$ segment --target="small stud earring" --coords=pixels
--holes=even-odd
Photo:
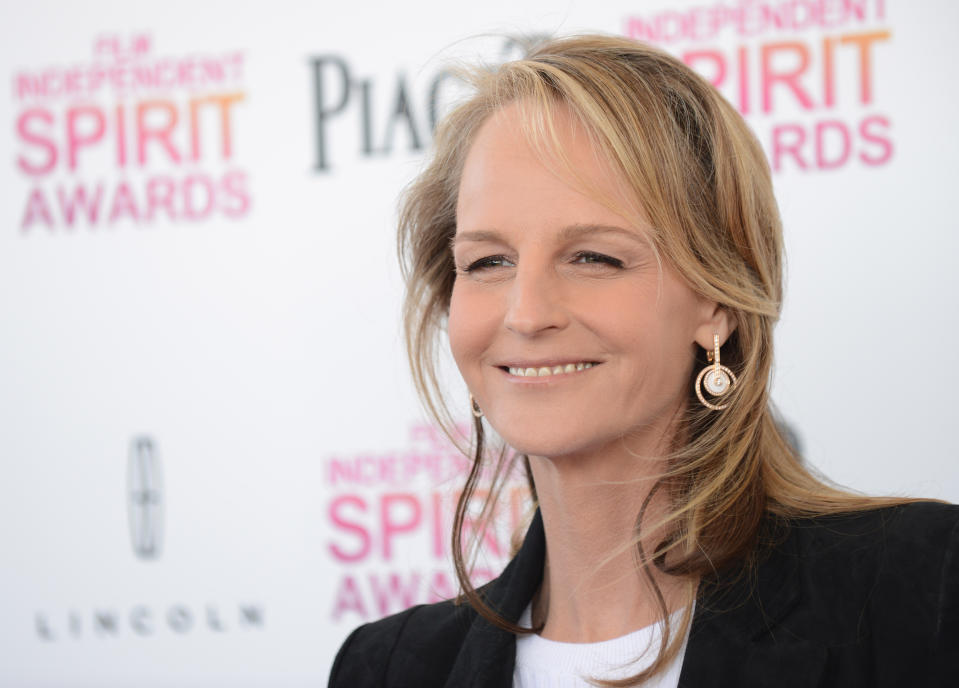
[[[482,410],[478,405],[475,399],[470,392],[469,399],[470,397],[470,403],[471,411],[474,417],[478,418],[482,418],[484,414]]]
[[[720,349],[718,333],[713,335],[713,351],[707,351],[707,359],[712,363],[701,370],[695,382],[694,388],[697,396],[703,405],[712,410],[724,410],[729,404],[714,404],[707,401],[702,390],[703,386],[713,397],[722,397],[738,384],[735,374],[727,367],[720,364]]]

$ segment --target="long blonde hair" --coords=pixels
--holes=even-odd
[[[634,540],[645,575],[659,602],[665,640],[654,664],[633,678],[600,683],[634,687],[663,669],[677,655],[691,619],[691,603],[675,632],[671,633],[666,606],[649,566],[688,580],[689,603],[695,594],[695,581],[730,563],[747,560],[756,547],[761,520],[769,513],[788,518],[873,508],[896,501],[862,497],[835,488],[810,472],[781,432],[770,405],[769,386],[773,355],[773,330],[782,302],[782,231],[768,166],[761,148],[740,115],[710,84],[673,56],[631,40],[604,36],[582,36],[548,41],[533,47],[523,59],[470,73],[474,94],[447,116],[437,129],[432,160],[406,192],[400,214],[398,243],[407,289],[404,311],[406,344],[414,380],[426,407],[438,423],[452,433],[451,417],[440,389],[435,364],[449,308],[455,272],[449,243],[456,230],[455,206],[464,159],[478,128],[498,109],[509,103],[523,103],[530,142],[560,158],[550,113],[561,103],[582,124],[596,147],[628,183],[647,214],[653,248],[695,291],[727,308],[737,326],[723,348],[722,359],[739,378],[724,412],[709,411],[696,401],[691,378],[681,440],[654,490],[665,490],[670,502],[670,514],[656,525],[669,533],[651,554],[643,550],[638,537],[644,514],[638,514]],[[458,504],[453,531],[453,558],[463,597],[493,624],[517,633],[530,632],[505,619],[487,605],[470,583],[462,538],[465,517],[486,452],[482,421],[475,421],[472,469]],[[493,473],[501,480],[510,463],[508,449],[500,448]],[[490,488],[483,513],[491,513],[498,490]]]

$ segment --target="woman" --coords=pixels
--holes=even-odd
[[[434,346],[445,324],[455,360],[470,391],[475,424],[474,461],[454,524],[454,555],[464,600],[419,607],[357,629],[340,649],[330,686],[753,686],[919,686],[959,684],[959,509],[926,502],[861,497],[828,486],[806,469],[775,423],[769,397],[773,329],[781,303],[782,238],[767,163],[743,120],[712,87],[673,57],[624,39],[590,36],[540,44],[526,58],[477,75],[476,93],[439,126],[433,161],[409,190],[401,216],[400,245],[408,280],[406,332],[414,376],[430,411],[441,422],[449,418],[437,389]],[[518,554],[498,579],[476,591],[468,581],[461,532],[477,481],[490,462],[501,481],[515,456],[524,462],[538,509]],[[485,445],[486,422],[506,446],[494,461]],[[484,508],[490,513],[497,492],[494,484]]]

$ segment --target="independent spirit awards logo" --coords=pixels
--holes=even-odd
[[[35,614],[35,632],[38,639],[45,642],[71,640],[78,641],[92,638],[147,637],[165,635],[183,636],[202,630],[217,634],[237,630],[265,630],[265,610],[262,604],[242,603],[227,606],[220,604],[190,604],[175,602],[168,604],[117,604],[77,605],[58,610],[38,610]],[[126,501],[129,536],[133,555],[147,566],[156,566],[163,550],[164,524],[164,500],[160,455],[156,440],[147,434],[132,437],[126,457]],[[167,562],[172,566],[179,562]]]
[[[628,36],[658,45],[670,51],[710,81],[747,118],[768,155],[773,173],[788,170],[803,173],[826,172],[850,166],[879,167],[892,161],[895,149],[894,117],[895,105],[887,81],[889,66],[895,66],[895,43],[885,0],[864,0],[853,3],[820,3],[759,0],[717,0],[683,8],[648,6],[626,17],[623,25]]]
[[[248,176],[242,157],[242,119],[246,97],[244,52],[237,50],[221,52],[195,51],[177,56],[158,49],[158,42],[148,32],[125,35],[107,33],[94,37],[90,52],[64,64],[23,66],[12,75],[17,184],[6,192],[12,199],[20,198],[20,235],[31,236],[41,232],[59,236],[81,227],[94,230],[244,219],[253,205]]]

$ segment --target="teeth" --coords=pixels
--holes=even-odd
[[[511,367],[508,368],[509,374],[521,377],[540,377],[564,374],[580,371],[593,367],[594,363],[582,362],[577,363],[572,363],[550,367],[531,368]]]

